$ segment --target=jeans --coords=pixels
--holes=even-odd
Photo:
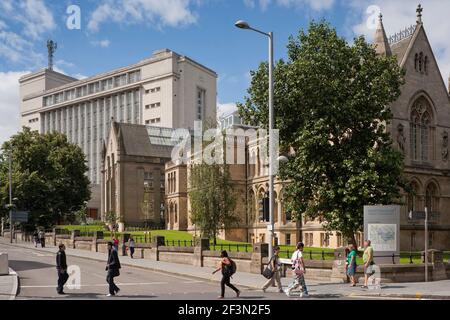
[[[262,288],[265,290],[266,289],[273,285],[275,283],[276,283],[279,290],[282,290],[281,278],[279,270],[277,271],[275,271],[271,279],[270,279],[266,282]]]
[[[308,294],[307,286],[306,285],[304,275],[299,275],[295,274],[293,278],[293,282],[289,285],[287,289],[288,293],[289,293],[293,290],[297,289],[300,285],[301,286],[304,293],[307,294]]]
[[[115,295],[115,293],[119,291],[119,288],[115,285],[114,280],[114,276],[113,276],[111,271],[108,271],[106,280],[109,285],[109,292],[111,295]]]
[[[63,288],[69,277],[68,273],[65,271],[59,270],[57,271],[58,273],[57,292],[59,293],[63,292]]]
[[[130,251],[130,255],[132,259],[135,251],[135,248],[134,247],[130,247],[129,249]]]
[[[230,276],[226,275],[223,275],[221,282],[221,297],[224,297],[225,295],[225,285],[226,285],[237,293],[240,291],[234,286],[230,283]]]

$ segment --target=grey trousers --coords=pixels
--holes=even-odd
[[[282,286],[281,281],[280,271],[279,270],[275,272],[274,273],[272,277],[272,278],[267,281],[262,288],[262,289],[266,289],[273,285],[275,282],[279,290],[282,290]]]

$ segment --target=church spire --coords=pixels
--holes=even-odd
[[[392,52],[389,43],[384,27],[383,22],[383,16],[380,12],[379,18],[378,25],[375,33],[374,42],[376,52],[380,55],[391,56]]]

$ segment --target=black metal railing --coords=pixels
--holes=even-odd
[[[330,260],[334,260],[335,254],[334,256],[334,252],[324,251],[325,250],[318,251],[310,250],[306,250],[304,251],[303,252],[303,258],[306,260],[317,260],[321,261]],[[288,250],[284,250],[280,251],[280,257],[283,258],[291,258],[293,253],[297,250],[295,249],[291,250],[287,249]]]
[[[194,240],[166,240],[165,242],[165,246],[180,247],[194,247],[195,245],[195,244]]]
[[[225,250],[237,252],[252,252],[252,245],[250,244],[223,244],[219,243],[219,244],[210,243],[210,250],[215,251],[219,251],[217,250],[223,251]]]

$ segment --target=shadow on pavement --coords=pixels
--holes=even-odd
[[[31,270],[37,269],[54,268],[55,266],[50,264],[33,261],[15,260],[10,260],[9,262],[10,266],[13,270],[17,272]]]

